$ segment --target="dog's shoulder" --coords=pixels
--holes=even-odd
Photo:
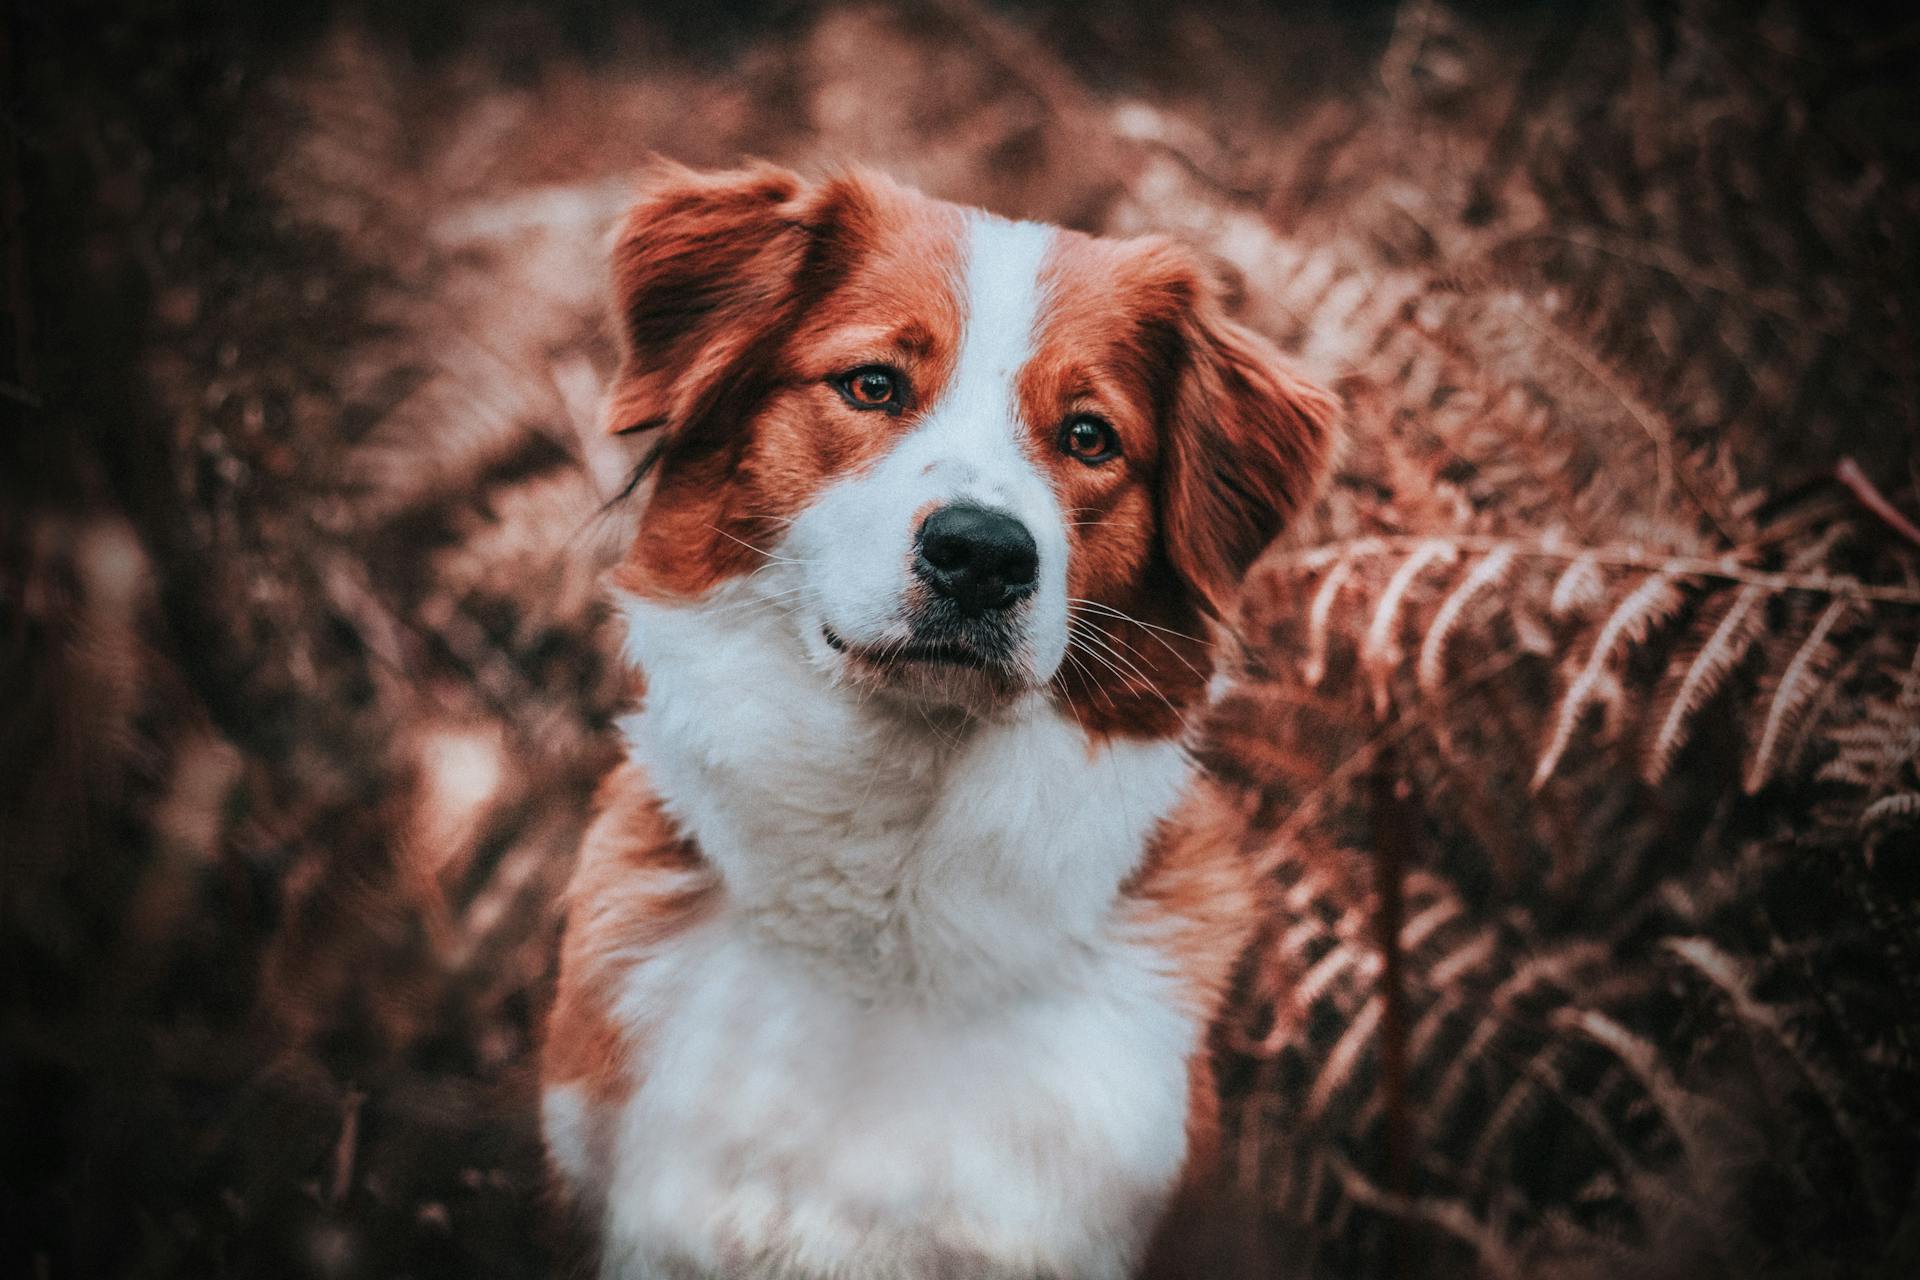
[[[566,897],[567,922],[541,1070],[548,1085],[576,1085],[591,1097],[611,1100],[631,1087],[631,1035],[612,1003],[624,973],[710,913],[720,892],[720,880],[692,842],[675,827],[640,767],[627,762],[610,773],[599,790],[598,816],[587,833]]]
[[[1205,775],[1196,775],[1176,808],[1156,831],[1136,869],[1122,887],[1123,922],[1172,963],[1194,1014],[1210,1020],[1219,1010],[1236,966],[1260,917],[1259,880],[1246,850],[1248,825],[1246,813],[1223,785]]]

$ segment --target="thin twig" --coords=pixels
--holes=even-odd
[[[1859,466],[1854,458],[1847,456],[1841,459],[1835,469],[1835,478],[1851,492],[1860,505],[1879,518],[1894,531],[1915,545],[1920,547],[1920,529],[1893,505]]]
[[[342,1119],[333,1151],[332,1170],[328,1194],[328,1204],[336,1208],[344,1202],[353,1184],[353,1174],[360,1142],[360,1123],[362,1107],[367,1095],[357,1090],[351,1090],[345,1096],[342,1107]]]

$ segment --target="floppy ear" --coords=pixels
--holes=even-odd
[[[813,188],[790,171],[764,165],[727,173],[701,174],[676,166],[661,166],[621,226],[613,255],[613,285],[623,344],[622,359],[605,412],[604,429],[615,434],[660,427],[681,433],[718,417],[730,406],[745,411],[772,335],[791,321],[812,243]]]
[[[1172,398],[1160,500],[1164,535],[1172,565],[1205,611],[1218,619],[1231,609],[1246,570],[1316,490],[1331,445],[1338,409],[1335,397],[1291,373],[1270,341],[1224,316],[1211,288],[1190,276],[1186,312],[1177,329],[1183,362]]]

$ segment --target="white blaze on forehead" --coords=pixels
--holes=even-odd
[[[974,215],[969,221],[965,313],[961,344],[950,388],[933,415],[934,422],[949,426],[954,435],[978,435],[981,446],[1011,443],[1021,452],[1016,434],[1009,440],[1001,431],[1010,428],[1017,433],[1020,415],[1014,380],[1029,357],[1041,300],[1040,273],[1051,243],[1052,230],[1039,224],[1011,222],[985,215]]]
[[[1034,539],[1038,556],[1036,589],[1017,611],[1019,661],[1035,687],[1051,679],[1067,649],[1066,524],[1043,460],[1033,454],[1031,424],[1023,421],[1017,390],[1019,377],[1032,355],[1036,328],[1046,301],[1041,277],[1056,232],[1045,226],[971,214],[955,287],[964,309],[953,373],[922,416],[875,465],[832,484],[795,520],[779,552],[797,566],[809,604],[830,631],[861,648],[904,640],[915,583],[912,566],[919,524],[931,510],[960,503],[1002,512],[1022,522]],[[838,662],[824,642],[806,641],[821,664]]]
[[[1045,301],[1041,275],[1055,234],[1052,228],[975,213],[968,222],[964,287],[966,308],[953,376],[924,419],[898,449],[898,464],[915,470],[933,502],[974,504],[1018,517],[1035,538],[1041,561],[1035,623],[1047,631],[1046,612],[1057,609],[1059,627],[1064,630],[1064,588],[1065,526],[1051,483],[1030,449],[1030,423],[1024,422],[1018,394],[1018,376],[1032,356],[1036,329]],[[1043,648],[1051,647],[1046,637],[1036,636]]]
[[[1039,556],[1037,589],[1026,609],[1025,630],[1038,677],[1050,678],[1066,647],[1065,565],[1067,549],[1065,519],[1048,477],[1031,453],[1031,423],[1024,422],[1018,394],[1018,376],[1031,358],[1039,317],[1045,302],[1041,279],[1055,234],[1052,228],[974,213],[968,221],[964,320],[954,373],[925,419],[900,446],[898,462],[917,471],[926,504],[971,504],[1011,514],[1032,533]]]

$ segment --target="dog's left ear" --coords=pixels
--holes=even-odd
[[[1161,518],[1172,564],[1203,610],[1217,619],[1230,611],[1246,570],[1318,489],[1339,416],[1336,398],[1289,371],[1270,341],[1225,316],[1213,287],[1195,272],[1174,292],[1186,295],[1174,333],[1181,368],[1171,399],[1161,483]]]

